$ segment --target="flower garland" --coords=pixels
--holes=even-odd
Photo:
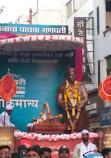
[[[14,133],[14,137],[17,139],[27,139],[32,140],[43,141],[41,140],[49,141],[53,141],[66,140],[70,140],[81,139],[81,133],[64,134],[45,134],[45,135],[43,134],[39,134],[31,132],[32,133],[20,132],[22,131],[15,130]],[[96,133],[90,132],[89,134],[89,138],[98,138],[98,134]]]
[[[72,132],[73,132],[73,131],[75,128],[75,124],[76,122],[79,118],[81,110],[80,107],[78,110],[77,108],[77,113],[76,115],[75,108],[75,107],[77,103],[80,104],[81,102],[81,97],[79,93],[77,87],[78,89],[79,83],[80,82],[75,81],[74,84],[74,88],[72,88],[69,84],[68,80],[66,80],[66,89],[64,95],[65,109],[67,116],[68,119],[70,123]],[[72,117],[70,114],[68,108],[68,103],[67,105],[68,100],[69,100],[72,106]],[[69,89],[73,92],[73,98],[70,96]]]

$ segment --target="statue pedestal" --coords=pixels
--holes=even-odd
[[[12,151],[14,151],[14,130],[18,128],[16,127],[0,127],[0,145],[6,145],[10,146]]]

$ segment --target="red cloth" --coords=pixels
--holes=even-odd
[[[0,33],[0,40],[11,38],[12,38],[16,37],[14,33]]]

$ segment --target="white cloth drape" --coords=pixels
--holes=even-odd
[[[6,111],[4,111],[4,112],[0,114],[0,125],[2,128],[5,124],[6,127],[11,126],[16,126],[14,124],[10,122],[10,117]]]

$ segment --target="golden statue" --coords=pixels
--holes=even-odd
[[[57,101],[58,103],[62,108],[64,112],[64,120],[66,128],[66,131],[69,131],[74,132],[74,130],[77,131],[81,131],[83,129],[88,129],[89,126],[88,121],[87,115],[85,111],[85,105],[87,104],[88,100],[88,94],[86,89],[83,83],[76,81],[75,70],[74,68],[70,67],[67,69],[66,76],[66,82],[59,86],[57,96]]]

